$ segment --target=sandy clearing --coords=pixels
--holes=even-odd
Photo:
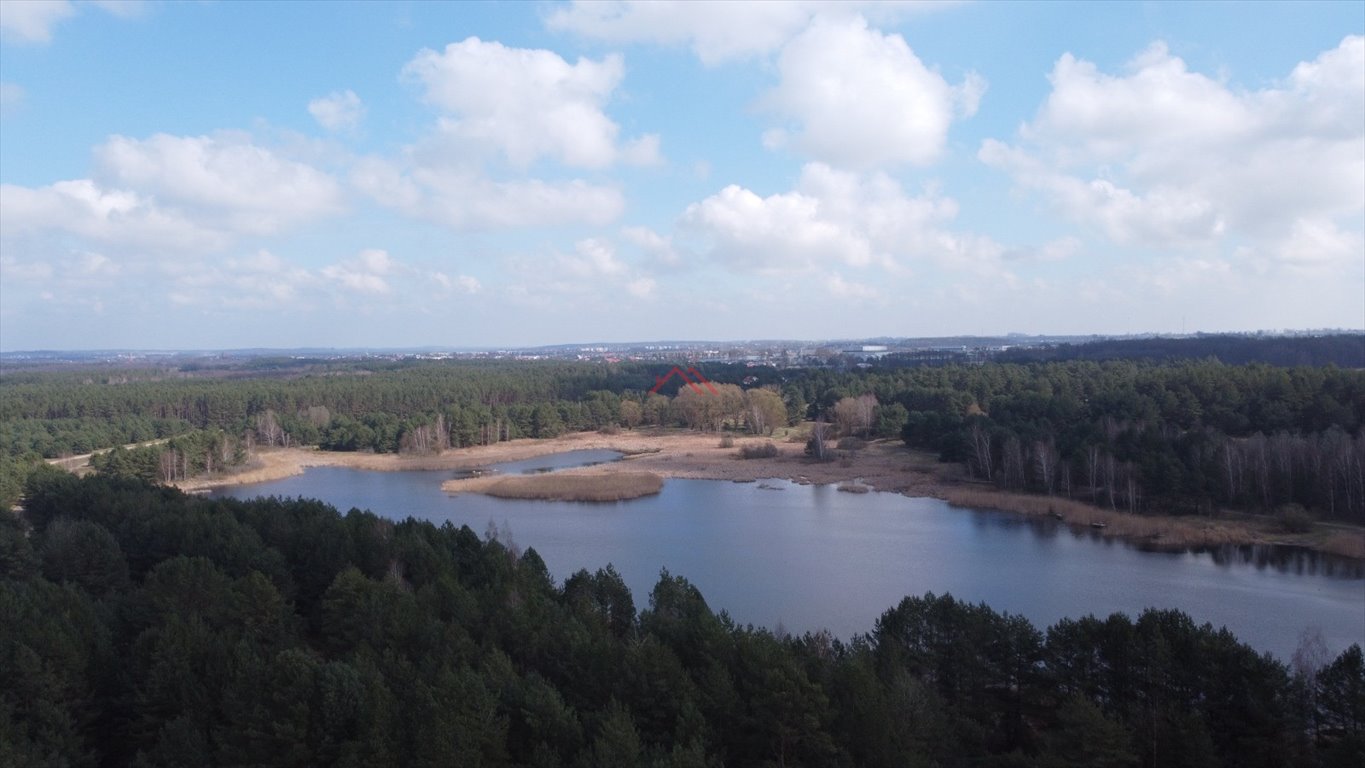
[[[764,479],[787,479],[803,483],[835,483],[857,479],[878,490],[902,492],[914,495],[936,495],[943,485],[955,482],[960,473],[957,468],[938,464],[931,456],[912,453],[896,441],[877,442],[843,460],[818,463],[804,457],[804,442],[774,441],[780,453],[772,458],[743,460],[738,457],[740,447],[757,438],[740,438],[731,448],[721,448],[718,435],[672,430],[643,430],[616,434],[576,433],[549,439],[520,439],[491,445],[448,450],[436,455],[421,456],[325,451],[309,448],[259,449],[250,464],[238,472],[197,477],[175,484],[183,490],[196,491],[231,485],[266,482],[296,475],[310,467],[340,466],[379,471],[475,469],[498,463],[529,459],[568,451],[595,449],[615,450],[627,454],[625,461],[564,471],[555,474],[586,474],[609,473],[622,468],[656,473],[663,477],[744,481]],[[451,480],[443,486],[449,491],[462,492],[468,480]]]

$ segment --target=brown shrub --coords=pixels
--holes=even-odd
[[[752,459],[773,458],[779,456],[779,451],[776,445],[771,441],[766,441],[762,443],[748,443],[742,446],[740,450],[740,458],[745,459]]]

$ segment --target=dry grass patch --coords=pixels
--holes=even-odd
[[[1342,531],[1330,533],[1316,548],[1328,553],[1357,559],[1365,560],[1365,534]]]
[[[648,472],[613,472],[589,474],[561,474],[555,473],[500,478],[479,489],[484,494],[500,498],[571,501],[589,501],[598,502],[627,500],[660,493],[664,481],[659,475]]]
[[[1179,550],[1263,542],[1262,537],[1247,525],[1196,518],[1164,516],[1138,516],[1097,507],[1079,501],[1055,497],[1037,496],[976,488],[948,488],[944,496],[949,503],[961,506],[1009,511],[1034,516],[1055,516],[1072,525],[1104,524],[1104,535],[1127,539],[1155,549]]]

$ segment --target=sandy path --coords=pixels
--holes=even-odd
[[[116,448],[108,448],[84,454],[44,460],[49,464],[73,472],[87,468],[93,456],[110,452]],[[121,446],[124,450],[130,450],[157,445],[169,442],[173,438],[163,438],[137,443],[132,443]]]

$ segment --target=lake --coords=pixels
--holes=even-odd
[[[451,497],[440,486],[459,472],[380,472],[321,466],[280,481],[220,489],[212,495],[245,498],[265,495],[314,497],[345,511],[355,506],[396,520],[408,517],[469,526],[482,535],[492,524],[522,548],[534,547],[560,582],[575,571],[615,564],[642,610],[662,567],[695,583],[715,611],[726,610],[736,621],[800,632],[824,628],[843,638],[873,629],[874,620],[908,594],[943,593],[1029,618],[1040,630],[1062,618],[1123,612],[1135,617],[1145,607],[1180,608],[1198,621],[1226,627],[1252,646],[1289,660],[1305,628],[1317,628],[1333,654],[1365,638],[1365,570],[1357,561],[1277,548],[1229,548],[1203,553],[1153,553],[1051,520],[1028,519],[1013,514],[955,508],[939,500],[886,493],[848,494],[829,486],[805,486],[778,480],[749,483],[669,479],[659,495],[625,502],[595,503],[506,500],[471,494]],[[620,458],[610,451],[588,451],[498,465],[502,472],[536,472]]]

